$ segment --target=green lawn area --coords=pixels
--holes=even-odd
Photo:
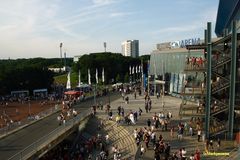
[[[64,75],[55,76],[54,79],[54,83],[66,85],[67,81],[67,74],[62,74]],[[78,73],[72,72],[70,75],[71,87],[74,88],[78,85]],[[102,89],[106,87],[106,86],[101,85],[103,84],[98,84],[97,87],[98,89]],[[99,83],[101,83],[100,81]],[[109,86],[108,84],[107,86]]]
[[[64,75],[55,76],[54,79],[54,83],[61,84],[62,84],[66,85],[67,81],[67,74],[62,74]],[[73,72],[70,74],[71,87],[73,88],[77,86],[78,84],[78,74],[77,74]]]

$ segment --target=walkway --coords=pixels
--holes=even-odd
[[[140,107],[143,111],[143,112],[142,116],[138,120],[136,125],[128,125],[124,124],[121,126],[123,126],[132,134],[134,129],[136,128],[147,127],[147,119],[151,119],[155,112],[157,113],[162,112],[168,113],[169,111],[172,113],[173,117],[171,120],[170,125],[175,127],[175,134],[174,138],[171,138],[170,133],[170,128],[168,124],[168,131],[164,131],[158,130],[157,133],[157,137],[156,135],[157,139],[160,133],[163,137],[165,142],[169,142],[171,146],[171,154],[179,150],[180,148],[185,147],[187,154],[185,155],[189,156],[193,153],[195,153],[196,149],[200,149],[202,153],[204,149],[204,144],[203,142],[199,142],[197,141],[197,137],[196,135],[192,137],[187,135],[184,135],[182,141],[177,140],[176,134],[177,124],[180,122],[184,122],[189,120],[187,119],[182,119],[181,121],[178,115],[179,113],[179,108],[181,103],[181,99],[169,96],[165,96],[164,98],[165,106],[163,109],[162,104],[162,98],[158,99],[155,97],[151,97],[152,101],[152,109],[150,113],[146,113],[144,107],[144,101],[145,101],[143,96],[138,96],[135,100],[133,95],[128,95],[130,100],[129,104],[125,104],[124,100],[122,98],[115,101],[111,103],[111,108],[113,111],[113,115],[117,115],[117,107],[119,106],[123,106],[125,110],[125,115],[131,111],[138,111]],[[227,141],[222,141],[222,146],[219,148],[222,148],[216,151],[220,152],[228,152],[232,150],[233,148],[233,142]],[[146,160],[152,160],[154,157],[154,153],[153,146],[150,145],[150,147],[145,153],[143,159]],[[209,157],[206,159],[211,159],[214,157]],[[218,147],[214,146],[215,150]],[[115,120],[115,116],[113,119]],[[216,157],[213,158],[216,159]]]
[[[0,150],[1,160],[5,160],[9,159],[9,158],[22,150],[37,140],[46,135],[55,129],[59,126],[57,120],[58,113],[55,113],[43,119],[24,128],[13,134],[11,134],[1,139],[0,140]],[[82,102],[78,105],[75,106],[78,112],[82,113],[81,112],[87,109],[93,104],[93,100],[88,100],[84,102]],[[108,103],[109,98],[110,97],[106,96],[104,97],[100,97],[96,99],[100,101],[101,101],[105,104],[106,103]],[[114,93],[110,98],[111,101],[116,99],[120,97]]]

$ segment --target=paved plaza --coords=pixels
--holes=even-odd
[[[151,96],[152,104],[152,108],[150,113],[146,113],[144,107],[144,103],[145,101],[144,96],[137,96],[135,99],[133,94],[129,94],[129,104],[126,104],[123,98],[111,102],[111,108],[113,112],[113,115],[117,115],[117,106],[123,106],[125,111],[125,115],[132,111],[138,111],[140,107],[143,111],[142,115],[138,119],[137,123],[134,126],[133,124],[129,125],[123,124],[123,125],[130,133],[134,133],[134,129],[138,128],[147,127],[147,119],[152,119],[155,112],[157,113],[162,112],[166,113],[171,112],[173,116],[170,121],[170,124],[168,124],[168,130],[163,132],[161,128],[157,130],[157,134],[156,138],[158,138],[160,134],[163,136],[164,142],[168,142],[171,146],[171,154],[178,151],[181,148],[185,147],[187,153],[187,157],[195,153],[196,149],[199,149],[203,153],[205,145],[203,141],[198,142],[197,139],[196,130],[194,136],[188,135],[188,131],[183,136],[183,140],[177,140],[177,126],[179,122],[185,123],[189,121],[189,119],[180,119],[178,115],[179,113],[179,107],[182,99],[169,96],[164,96],[164,107],[162,106],[163,98],[156,99],[158,98],[154,96]],[[234,147],[234,141],[221,141],[221,147],[217,148],[217,139],[213,139],[213,145],[215,152],[225,152],[229,153]],[[142,159],[146,160],[150,160],[154,159],[154,151],[153,147],[150,142],[150,147],[145,153]],[[226,157],[220,157],[210,156],[204,157],[201,154],[201,159],[226,159]],[[173,139],[170,134],[170,130],[171,126],[175,128],[174,133]],[[235,156],[237,156],[237,152],[234,152]]]

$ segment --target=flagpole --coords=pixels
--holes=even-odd
[[[149,87],[150,83],[149,81],[150,79],[150,74],[149,76],[150,72],[149,70],[150,66],[150,60],[148,60],[148,69],[147,67],[148,71],[147,70],[148,74],[148,97],[150,95],[149,93],[150,85]]]
[[[144,83],[143,74],[143,60],[141,60],[141,68],[142,76],[141,74],[142,80],[142,94],[144,94],[144,89],[145,91],[144,87]]]

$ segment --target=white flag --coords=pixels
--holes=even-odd
[[[141,71],[140,64],[138,67],[138,73],[142,72]]]
[[[67,79],[66,89],[71,89],[70,75],[70,72],[68,72]]]
[[[79,69],[79,75],[78,79],[79,77],[78,87],[82,86],[81,85],[81,74]]]
[[[104,67],[102,70],[102,82],[104,83],[105,82],[104,71]]]
[[[88,69],[88,84],[91,85],[91,80],[90,69]]]
[[[98,84],[98,71],[96,67],[96,84]]]
[[[131,76],[131,66],[129,66],[129,73]]]
[[[138,73],[137,66],[135,66],[135,73],[137,74]]]
[[[134,74],[134,65],[132,68],[132,74]]]

